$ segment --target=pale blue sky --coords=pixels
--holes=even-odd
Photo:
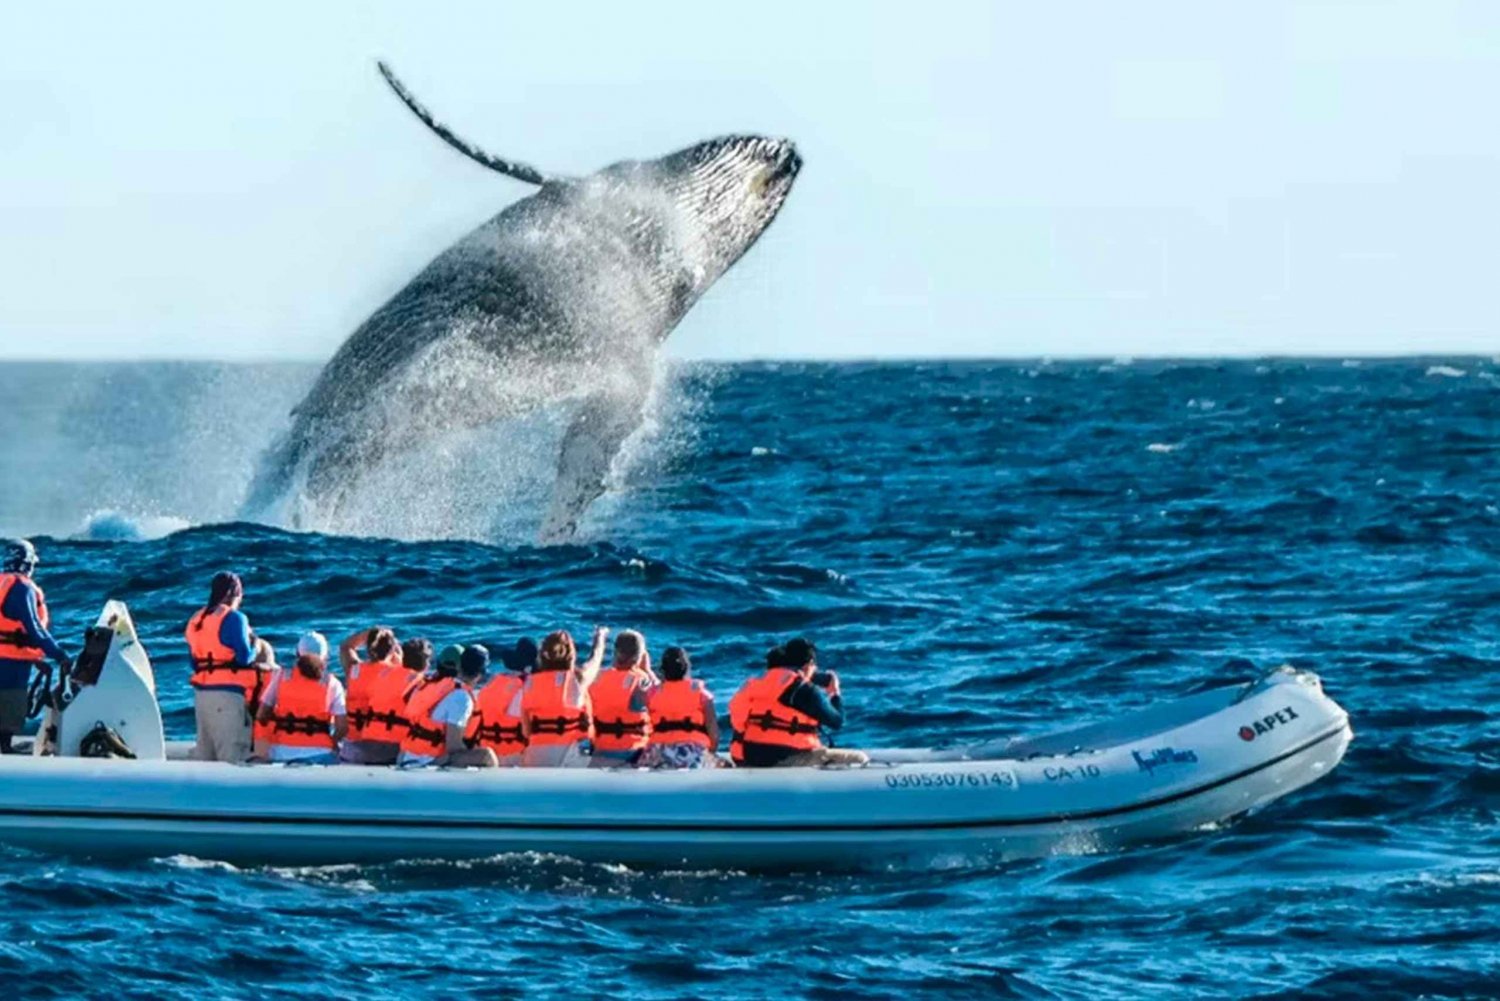
[[[654,156],[718,133],[750,130],[797,139],[808,164],[782,216],[764,241],[693,311],[671,342],[683,358],[1500,352],[1494,246],[1500,227],[1500,136],[1492,106],[1500,87],[1500,5],[1436,3],[1031,3],[451,4],[249,3],[39,4],[0,0],[0,357],[325,357],[374,308],[451,241],[528,189],[472,165],[428,134],[385,89],[371,63],[382,54],[439,116],[482,145],[554,172],[586,172],[616,159]]]

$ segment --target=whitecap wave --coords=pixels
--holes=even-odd
[[[1466,376],[1466,371],[1451,366],[1443,365],[1435,365],[1429,367],[1426,371],[1425,375],[1436,377],[1459,378]]]
[[[73,538],[86,541],[123,542],[153,541],[193,526],[187,519],[169,515],[132,515],[114,510],[99,510],[89,514]]]

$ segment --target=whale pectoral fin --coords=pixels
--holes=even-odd
[[[611,464],[625,441],[643,422],[648,386],[640,386],[639,391],[598,393],[586,399],[566,431],[560,453],[557,475],[549,507],[542,524],[540,539],[545,545],[566,542],[574,536],[580,519],[591,503],[603,493]]]
[[[393,91],[413,113],[436,134],[451,146],[478,163],[490,169],[527,183],[540,186],[552,179],[533,166],[494,155],[465,140],[435,118],[431,112],[415,98],[384,61],[377,61],[377,68]]]

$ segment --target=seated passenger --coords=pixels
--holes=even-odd
[[[476,699],[476,710],[467,735],[470,744],[494,751],[499,767],[519,767],[527,744],[521,718],[521,697],[527,672],[536,664],[537,648],[534,641],[524,638],[518,641],[515,648],[502,654],[502,661],[508,672],[496,674],[479,692]]]
[[[340,761],[357,764],[390,765],[396,762],[406,728],[405,703],[412,684],[421,676],[401,665],[401,647],[390,628],[374,627],[350,635],[340,644],[340,658],[347,676],[348,735],[340,747]],[[357,653],[362,645],[366,654],[362,660]]]
[[[575,643],[567,631],[550,633],[540,647],[537,667],[525,681],[522,694],[522,724],[527,743],[522,762],[525,767],[584,767],[588,765],[587,745],[592,736],[592,711],[588,692],[602,665],[607,629],[596,626],[590,659],[581,666],[577,664]]]
[[[718,767],[719,761],[716,754],[719,738],[714,698],[701,681],[692,679],[690,659],[683,648],[673,646],[664,652],[661,664],[664,681],[648,695],[651,731],[650,744],[640,762],[648,767],[681,769]]]
[[[257,740],[256,757],[274,762],[297,762],[313,764],[333,764],[337,762],[336,747],[347,731],[346,699],[343,685],[327,668],[328,643],[320,633],[310,632],[299,640],[294,668],[274,671],[263,693],[257,719],[264,735]]]
[[[454,677],[447,661],[439,662],[437,676],[416,691],[407,707],[408,723],[405,736],[401,741],[401,756],[398,763],[404,768],[424,768],[434,765],[456,768],[495,768],[495,752],[486,747],[470,747],[464,740],[474,709],[474,686],[484,683],[484,674],[490,665],[490,652],[481,646],[471,646],[464,650]]]
[[[634,765],[649,743],[651,721],[646,699],[658,682],[650,667],[650,660],[643,635],[636,630],[624,630],[616,637],[613,666],[601,672],[589,688],[594,724],[593,754],[589,767],[613,767]]]
[[[770,667],[764,675],[750,679],[730,701],[731,722],[738,741],[736,763],[749,767],[853,765],[868,763],[868,755],[858,750],[826,748],[820,737],[821,728],[840,729],[844,721],[839,683],[836,673],[817,671],[815,645],[801,638],[790,641],[780,651],[780,665]]]
[[[408,639],[401,644],[402,654],[402,666],[419,678],[429,671],[434,650],[432,643],[425,638]]]

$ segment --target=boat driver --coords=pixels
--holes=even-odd
[[[72,660],[50,634],[49,615],[43,591],[31,578],[40,559],[32,543],[23,538],[0,541],[0,753],[12,753],[12,737],[20,731],[27,715],[28,689],[33,668],[38,671],[36,684],[45,687],[50,679],[50,669],[44,665],[49,658],[65,671],[71,667]]]

